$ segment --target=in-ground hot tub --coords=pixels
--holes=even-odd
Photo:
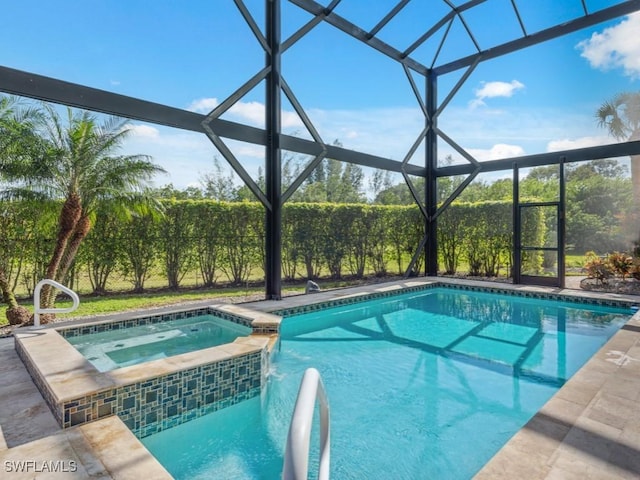
[[[58,331],[101,372],[109,371],[115,369],[181,354],[233,342],[236,338],[250,335],[252,331],[251,326],[238,323],[210,314],[201,314],[179,319],[156,322],[92,333],[78,333],[78,328]]]
[[[251,311],[238,305],[215,305],[209,307],[136,317],[95,322],[76,323],[65,326],[59,324],[40,329],[31,329],[15,334],[15,346],[18,353],[62,428],[74,426],[115,414],[137,435],[143,436],[259,395],[265,385],[269,364],[269,353],[278,339],[280,316]],[[102,372],[66,340],[78,337],[90,338],[101,333],[116,334],[130,329],[152,325],[160,328],[166,324],[171,335],[178,338],[176,325],[200,330],[207,321],[210,327],[224,325],[226,343],[213,346],[197,345],[198,349],[170,356],[156,351],[152,355],[163,357]],[[124,344],[113,356],[120,356],[128,365],[135,356],[135,345],[124,347],[126,340],[117,340],[115,345]],[[209,323],[215,317],[214,324]]]

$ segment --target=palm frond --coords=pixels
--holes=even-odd
[[[596,112],[596,118],[599,126],[607,129],[612,136],[619,140],[625,140],[634,135],[640,127],[640,92],[623,92],[618,94],[610,100],[603,103]]]

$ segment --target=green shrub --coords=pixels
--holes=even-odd
[[[629,255],[625,253],[617,252],[613,252],[607,256],[606,260],[611,269],[615,274],[620,276],[624,281],[629,274],[630,274],[634,264],[633,258]]]
[[[586,258],[586,262],[584,268],[589,278],[593,278],[602,283],[605,283],[606,281],[613,273],[608,262],[591,250],[585,254]]]

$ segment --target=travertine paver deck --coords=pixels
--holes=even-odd
[[[640,479],[640,320],[636,315],[580,370],[561,389],[500,451],[477,475],[477,479],[511,479],[515,478],[544,479]]]
[[[3,446],[8,448],[45,437],[60,430],[59,426],[41,395],[15,351],[13,338],[0,338],[0,451]]]
[[[43,479],[86,479],[90,478],[132,480],[147,479],[160,480],[173,478],[145,448],[116,415],[108,418],[70,429],[0,452],[1,477],[5,479],[25,480],[34,478]]]
[[[640,478],[640,321],[636,316],[621,330],[560,390],[522,430],[515,435],[477,475],[478,479],[546,478],[551,479],[595,479]],[[119,420],[113,417],[62,432],[14,351],[12,338],[0,339],[0,469],[6,469],[5,461],[32,460],[36,462],[66,460],[78,461],[78,471],[73,474],[22,474],[0,470],[2,479],[43,478],[170,478]],[[427,279],[412,280],[290,297],[281,301],[255,302],[243,306],[265,312],[379,290],[390,290],[427,283]],[[554,289],[498,284],[500,288],[527,289],[558,292]],[[570,294],[591,297],[591,293],[572,290]],[[487,282],[462,282],[487,287]],[[609,295],[613,298],[635,299],[619,295]]]
[[[14,338],[0,338],[0,478],[12,480],[41,479],[111,479],[134,480],[142,478],[151,479],[171,479],[170,475],[142,445],[118,417],[111,417],[91,424],[62,431],[14,350]]]

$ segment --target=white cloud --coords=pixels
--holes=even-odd
[[[212,111],[216,107],[217,107],[219,103],[217,98],[202,98],[193,101],[187,108],[187,110],[199,113],[207,114]]]
[[[116,80],[110,80],[110,84],[113,86],[118,86],[122,83],[120,81]]]
[[[265,104],[256,101],[246,102],[239,101],[230,107],[221,117],[257,127],[264,128],[265,122]],[[193,101],[186,109],[199,113],[208,114],[220,104],[217,98],[203,98]],[[282,112],[281,124],[283,128],[293,128],[305,126],[295,112],[286,110]]]
[[[357,131],[353,130],[349,130],[344,132],[345,138],[350,139],[354,139],[358,137],[358,135]]]
[[[297,113],[289,111],[283,111],[281,115],[282,116],[281,121],[283,128],[294,128],[304,126],[303,122],[302,122]]]
[[[424,127],[424,117],[419,108],[385,108],[375,109],[371,108],[360,110],[327,110],[313,109],[307,112],[312,122],[325,142],[330,144],[337,140],[346,148],[397,160],[401,160],[407,153]]]
[[[140,124],[132,124],[127,127],[129,131],[131,136],[144,138],[151,139],[155,139],[159,138],[159,130],[152,126]]]
[[[501,143],[497,143],[488,149],[474,149],[470,148],[466,150],[478,161],[485,161],[516,157],[525,155],[525,150],[520,146]]]
[[[547,145],[547,152],[550,152],[567,150],[583,148],[608,144],[612,143],[612,137],[606,136],[588,136],[569,140],[568,138],[550,141]]]
[[[245,158],[259,159],[263,164],[265,157],[265,147],[258,145],[241,142],[227,139],[225,143],[236,157],[240,159]]]
[[[264,128],[265,120],[265,107],[263,103],[253,101],[251,102],[236,102],[228,111],[228,116],[240,120],[242,120],[251,125]]]
[[[526,86],[517,80],[513,80],[510,82],[495,81],[489,82],[481,82],[482,86],[474,91],[476,98],[470,102],[470,107],[476,107],[485,105],[484,99],[488,98],[505,97],[507,98],[512,97],[515,92],[524,88]]]
[[[600,33],[596,32],[588,39],[577,44],[576,48],[581,50],[581,56],[587,59],[592,67],[597,69],[606,70],[617,68],[622,68],[625,75],[634,78],[640,77],[640,12],[636,12],[628,16],[617,25],[605,29]]]
[[[160,175],[155,178],[156,186],[171,183],[178,188],[183,188],[192,183],[197,182],[200,173],[213,170],[213,157],[220,154],[205,135],[164,127],[157,127],[144,124],[131,124],[132,135],[127,138],[123,145],[123,154],[142,154],[151,156],[153,162],[163,167],[169,173],[165,175]]]

